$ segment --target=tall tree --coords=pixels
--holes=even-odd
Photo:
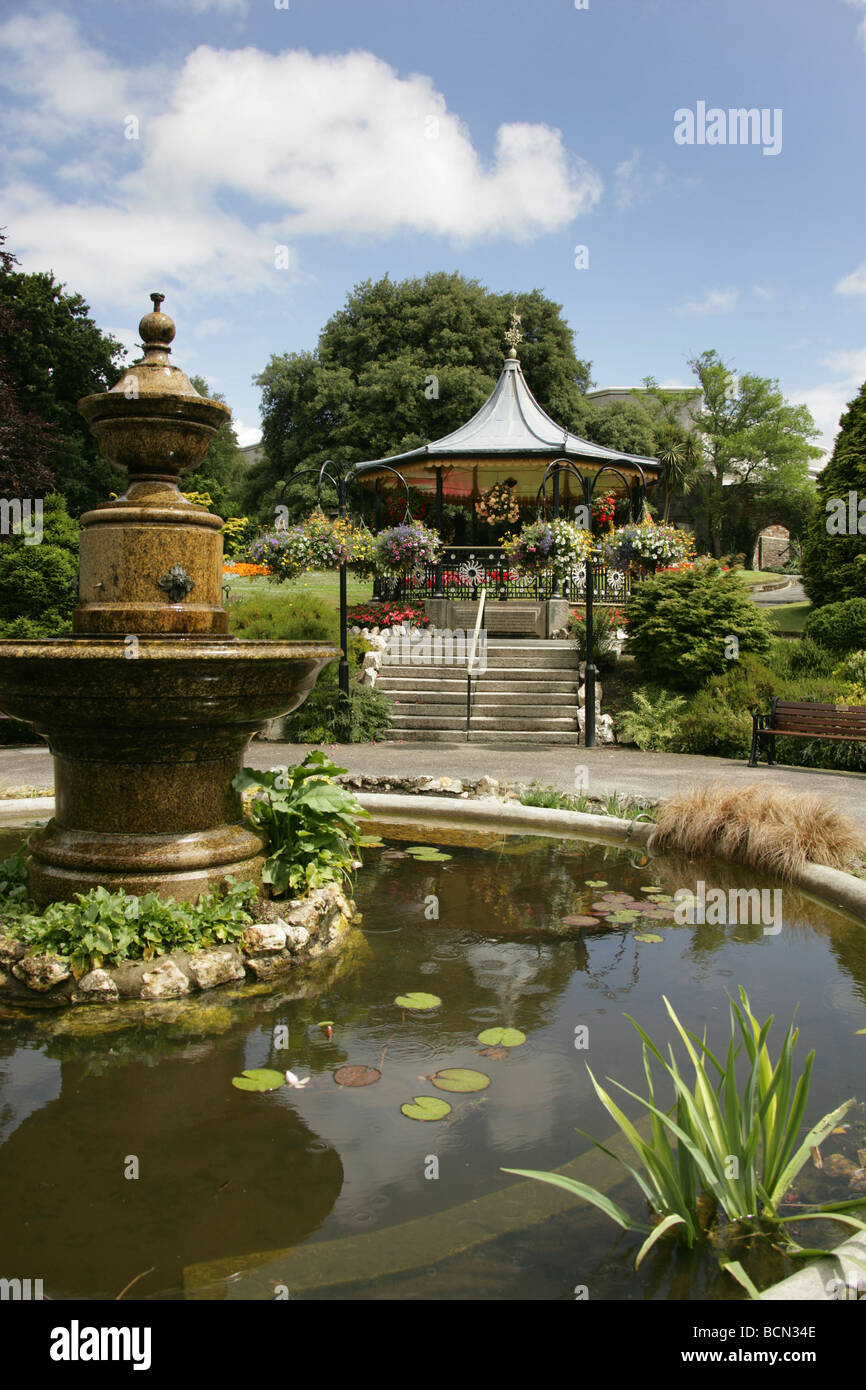
[[[706,469],[694,488],[696,504],[694,511],[699,543],[708,544],[718,557],[737,535],[741,541],[747,534],[749,548],[764,522],[751,503],[795,489],[805,505],[812,491],[808,468],[809,460],[820,456],[820,450],[809,442],[819,433],[806,405],[791,405],[784,399],[778,381],[744,372],[738,379],[715,350],[708,350],[689,362],[701,387],[702,408],[695,418],[695,428],[702,436]],[[747,522],[737,530],[735,522],[738,515]]]
[[[233,421],[229,419],[222,424],[211,442],[199,468],[194,472],[183,476],[181,485],[184,492],[210,493],[212,509],[224,519],[238,515],[241,505],[241,496],[246,470],[243,456],[240,451]],[[201,396],[226,404],[224,396],[210,389],[205,378],[194,374],[189,380]]]
[[[589,413],[585,393],[590,383],[590,364],[578,359],[560,307],[536,291],[518,294],[493,294],[474,280],[442,272],[400,282],[386,278],[358,285],[324,327],[316,351],[276,355],[256,379],[262,390],[264,458],[249,471],[245,500],[248,509],[265,513],[280,496],[281,485],[302,469],[317,466],[329,458],[340,464],[381,457],[445,435],[463,423],[486,400],[500,372],[506,348],[504,336],[513,309],[522,314],[520,359],[536,398],[553,417],[578,432]],[[288,500],[308,502],[313,493],[309,484],[292,490]]]
[[[89,306],[79,294],[67,294],[50,272],[22,273],[6,258],[0,265],[0,351],[21,412],[44,422],[51,429],[52,449],[45,461],[52,471],[57,489],[66,496],[71,514],[77,514],[107,498],[110,491],[123,488],[123,475],[103,458],[85,420],[76,411],[80,397],[111,388],[120,375],[121,343],[102,333],[89,315]]]
[[[53,449],[53,437],[50,427],[34,411],[22,409],[17,391],[6,364],[3,349],[15,329],[15,317],[10,304],[0,296],[0,495],[9,499],[35,499],[42,496],[53,486],[54,476],[48,463]],[[0,231],[0,281],[13,273],[18,259],[5,249],[5,237]]]
[[[818,479],[818,499],[803,551],[802,564],[805,588],[812,602],[819,605],[853,597],[866,597],[866,382],[842,415],[833,453]]]

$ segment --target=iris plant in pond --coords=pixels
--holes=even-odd
[[[683,1074],[670,1044],[668,1061],[636,1021],[627,1016],[640,1036],[648,1095],[643,1097],[614,1081],[620,1090],[647,1111],[651,1122],[648,1138],[631,1122],[587,1067],[595,1092],[638,1157],[634,1167],[594,1139],[590,1142],[628,1169],[647,1201],[650,1223],[639,1222],[603,1192],[556,1172],[509,1169],[503,1170],[558,1186],[592,1203],[624,1229],[648,1233],[636,1257],[636,1269],[657,1241],[671,1231],[690,1248],[707,1239],[722,1245],[726,1234],[783,1235],[788,1253],[801,1257],[821,1253],[798,1245],[786,1232],[788,1223],[828,1219],[862,1231],[866,1224],[850,1213],[866,1204],[866,1197],[815,1206],[782,1216],[782,1202],[800,1171],[854,1103],[848,1099],[800,1136],[808,1099],[814,1052],[808,1054],[803,1072],[795,1079],[793,1055],[799,1032],[792,1023],[786,1032],[777,1063],[773,1064],[766,1041],[774,1018],[758,1023],[744,988],[739,988],[740,1004],[730,999],[730,1037],[724,1061],[718,1059],[705,1041],[684,1027],[666,998],[664,1002],[695,1073],[691,1084]],[[673,1090],[674,1105],[664,1110],[657,1094],[652,1058]],[[755,1298],[757,1291],[740,1263],[722,1256],[720,1262]],[[743,1053],[746,1064],[744,1084],[738,1089],[737,1062]],[[721,1231],[723,1218],[735,1226],[731,1232]]]

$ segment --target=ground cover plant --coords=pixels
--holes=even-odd
[[[176,950],[192,951],[239,942],[245,927],[253,921],[252,909],[260,893],[255,884],[230,882],[225,890],[204,894],[194,903],[162,898],[153,893],[137,896],[98,887],[67,902],[53,902],[41,913],[35,913],[27,898],[27,868],[23,851],[0,866],[0,920],[7,934],[26,944],[31,954],[52,954],[68,959],[76,979],[93,969],[117,966],[128,960],[149,960]]]
[[[804,1257],[820,1253],[797,1244],[786,1229],[791,1223],[827,1218],[857,1230],[866,1230],[866,1224],[851,1212],[866,1205],[866,1196],[784,1213],[783,1201],[813,1152],[840,1123],[855,1100],[849,1099],[801,1133],[808,1102],[814,1052],[808,1053],[803,1071],[795,1079],[794,1056],[799,1030],[789,1024],[775,1065],[767,1045],[773,1017],[760,1024],[752,1012],[747,993],[740,986],[739,1003],[730,998],[730,1036],[723,1062],[713,1053],[706,1040],[686,1029],[665,997],[664,1003],[694,1072],[690,1084],[669,1044],[667,1060],[639,1023],[626,1014],[640,1038],[648,1094],[643,1097],[614,1081],[618,1089],[649,1112],[651,1137],[645,1138],[587,1067],[594,1091],[636,1154],[638,1167],[617,1158],[633,1177],[648,1205],[651,1221],[638,1221],[609,1197],[586,1184],[557,1173],[511,1169],[505,1171],[558,1186],[592,1203],[623,1228],[647,1234],[634,1262],[637,1269],[652,1247],[670,1232],[689,1248],[708,1240],[715,1245],[720,1264],[755,1298],[758,1292],[739,1261],[729,1258],[734,1242],[746,1235],[785,1241],[789,1253]],[[666,1088],[675,1098],[668,1109],[657,1091],[652,1062],[658,1063]],[[745,1081],[738,1081],[737,1062],[743,1057]],[[600,1142],[591,1140],[599,1150],[615,1158]]]

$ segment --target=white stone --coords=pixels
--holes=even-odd
[[[377,635],[371,636],[367,639],[370,646],[374,652],[381,652],[388,648],[388,638],[383,631]]]
[[[610,744],[614,743],[613,719],[611,715],[602,715],[597,719],[596,726],[596,739],[598,744]]]
[[[286,939],[286,923],[280,921],[276,923],[263,923],[251,925],[245,928],[242,940],[244,949],[249,952],[259,952],[280,951],[285,949]]]
[[[188,957],[187,964],[194,981],[200,990],[208,990],[222,984],[245,978],[244,966],[236,950],[229,947],[192,952]]]
[[[13,975],[29,988],[37,992],[47,992],[70,977],[71,973],[68,961],[49,955],[34,955],[24,957],[14,965],[12,971]]]
[[[372,669],[378,671],[381,663],[381,651],[368,651],[364,656],[362,662],[362,670],[365,671]]]
[[[378,678],[379,674],[378,670],[372,668],[363,671],[362,674],[360,684],[370,688],[374,687]]]
[[[190,993],[190,983],[186,976],[172,960],[167,959],[160,962],[151,970],[142,975],[143,986],[140,997],[147,1000],[153,1000],[179,997]]]
[[[78,981],[77,992],[85,997],[97,999],[116,999],[120,996],[117,984],[107,971],[100,969],[95,969],[85,975]]]
[[[311,934],[309,930],[303,926],[299,925],[290,925],[286,927],[285,936],[286,944],[288,948],[297,949],[304,947],[309,940]]]

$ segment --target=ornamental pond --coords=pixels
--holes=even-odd
[[[585,1169],[590,1136],[607,1143],[614,1126],[593,1091],[586,1069],[645,1093],[635,1018],[663,1050],[675,1036],[661,999],[665,994],[687,1027],[726,1047],[729,996],[745,985],[757,1018],[776,1017],[770,1040],[774,1058],[796,1007],[800,1036],[795,1062],[816,1049],[807,1125],[863,1089],[866,930],[787,887],[781,891],[781,931],[733,923],[676,925],[671,899],[682,886],[779,887],[720,862],[680,862],[578,840],[476,834],[441,846],[442,859],[407,852],[417,841],[389,841],[367,850],[353,890],[364,934],[315,996],[296,999],[282,986],[224,987],[196,999],[39,1012],[0,1005],[0,1190],[4,1191],[3,1266],[37,1280],[52,1299],[192,1299],[573,1299],[581,1287],[595,1300],[740,1299],[746,1295],[710,1254],[658,1244],[635,1273],[641,1234],[624,1232],[586,1202],[501,1170],[561,1168],[606,1190],[638,1217],[643,1199],[620,1167],[595,1151]],[[790,1196],[793,1203],[838,1200],[862,1192],[866,1110],[859,1102],[822,1146],[823,1169],[808,1163]],[[738,1255],[760,1288],[792,1272],[790,1259],[768,1247]],[[289,1069],[302,1084],[254,1094],[232,1085],[244,1070]],[[466,1093],[444,1091],[428,1079],[454,1067],[478,1072],[488,1083]],[[404,1114],[419,1096],[451,1105],[441,1120],[423,1122]],[[805,1244],[832,1247],[847,1233],[832,1223],[812,1223]],[[398,1006],[394,998],[422,991],[442,1001],[425,1011]],[[21,829],[0,831],[0,858],[19,847]],[[478,1036],[497,1027],[518,1030],[509,1047]]]

